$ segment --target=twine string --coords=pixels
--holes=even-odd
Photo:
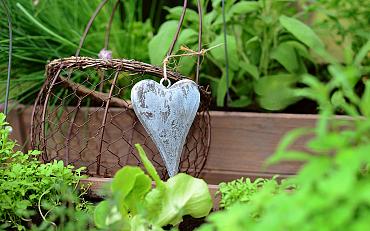
[[[190,48],[183,46],[180,47],[180,50],[186,52],[182,54],[179,54],[167,55],[164,59],[162,63],[163,63],[163,81],[160,82],[162,83],[165,81],[170,81],[168,80],[167,71],[167,66],[169,62],[170,59],[175,58],[181,57],[198,56],[204,56],[209,51],[213,49],[223,45],[223,43],[219,44],[218,44],[207,49],[202,49],[199,51],[195,51],[190,49]]]

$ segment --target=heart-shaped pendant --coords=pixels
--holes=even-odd
[[[159,151],[167,169],[169,176],[172,177],[178,172],[181,155],[186,138],[199,106],[200,100],[200,95],[197,84],[190,80],[181,80],[172,85],[166,87],[152,80],[142,80],[134,85],[131,92],[131,100],[133,108],[139,120],[152,139]]]

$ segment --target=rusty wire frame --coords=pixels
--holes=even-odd
[[[86,173],[92,176],[111,177],[117,170],[125,165],[142,165],[134,148],[134,143],[141,143],[163,179],[168,177],[164,164],[156,147],[137,119],[132,109],[131,103],[126,96],[133,84],[144,78],[160,78],[164,75],[162,68],[134,60],[118,59],[107,60],[79,57],[84,41],[96,17],[108,0],[102,0],[91,17],[82,36],[75,57],[54,60],[47,65],[46,72],[47,78],[35,102],[32,115],[31,132],[31,144],[33,148],[43,151],[42,157],[43,161],[48,162],[58,159],[64,160],[66,164],[72,164],[77,167],[86,166]],[[208,110],[211,99],[210,94],[206,89],[200,87],[201,97],[201,104],[196,117],[187,137],[180,163],[180,171],[196,176],[200,174],[205,165],[210,145],[210,118]],[[187,6],[187,0],[184,0],[183,8],[178,27],[170,46],[167,55],[171,55],[181,29]],[[114,6],[106,28],[106,34],[104,48],[108,49],[110,30],[115,11],[122,2],[117,0]],[[202,17],[202,11],[200,1],[198,0],[199,25],[198,50],[201,51]],[[168,77],[175,81],[188,77],[172,71],[167,71]],[[196,83],[199,79],[200,61],[201,55],[198,55],[196,71]],[[74,82],[77,78],[79,83]]]

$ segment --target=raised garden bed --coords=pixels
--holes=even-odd
[[[283,177],[287,177],[296,173],[300,165],[299,163],[289,162],[266,168],[263,167],[264,162],[274,151],[282,136],[290,130],[300,127],[313,127],[318,117],[317,115],[282,114],[263,113],[233,112],[211,111],[211,144],[209,154],[204,168],[200,177],[204,179],[210,184],[217,184],[223,181],[227,181],[242,177],[248,177],[252,178],[263,177],[267,178],[276,175]],[[31,121],[32,107],[20,106],[11,112],[8,118],[14,129],[12,136],[21,144],[25,144],[24,148],[30,148],[29,141],[29,135]],[[301,139],[291,147],[297,149],[304,149],[305,139]],[[119,108],[112,109],[119,111]],[[81,110],[88,110],[84,108]],[[92,124],[96,122],[91,121]]]
[[[81,180],[80,183],[83,184],[90,184],[89,191],[89,196],[93,198],[101,198],[100,192],[104,184],[105,184],[111,181],[113,179],[109,178],[105,178],[89,177],[89,178]],[[216,195],[217,189],[218,191],[218,186],[216,185],[209,184],[208,187],[212,197],[213,201],[213,208],[214,210],[218,210],[219,208],[219,202],[220,198]]]

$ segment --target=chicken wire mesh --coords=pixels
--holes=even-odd
[[[71,164],[77,167],[86,166],[86,174],[91,176],[112,177],[116,171],[126,165],[141,165],[139,157],[134,147],[135,143],[140,143],[163,179],[168,177],[165,166],[157,149],[149,136],[138,121],[132,109],[129,99],[131,87],[140,80],[150,78],[158,80],[162,76],[163,70],[158,67],[136,61],[121,59],[104,60],[81,57],[71,57],[71,58],[55,60],[47,65],[46,74],[47,78],[36,100],[33,111],[31,130],[31,142],[32,148],[42,150],[42,161],[64,160],[65,164]],[[180,163],[180,172],[185,172],[194,176],[199,176],[205,164],[209,150],[210,142],[210,118],[208,110],[210,102],[210,93],[200,86],[201,98],[201,104],[195,119],[187,137]],[[168,76],[173,82],[186,77],[174,72],[168,71]]]

